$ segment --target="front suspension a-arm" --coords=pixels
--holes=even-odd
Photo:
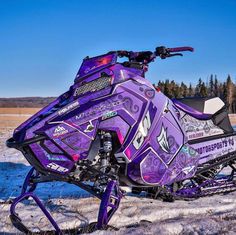
[[[55,230],[55,234],[62,234],[61,230],[56,222],[40,200],[33,192],[37,184],[33,180],[39,175],[33,167],[27,175],[24,182],[22,191],[20,196],[14,199],[13,203],[11,204],[10,211],[10,218],[14,226],[22,232],[28,234],[32,234],[32,232],[25,226],[20,218],[17,214],[15,210],[18,203],[30,197],[33,199],[49,221]],[[106,229],[107,226],[111,218],[118,208],[122,197],[122,193],[116,180],[110,180],[107,184],[105,191],[101,194],[97,194],[97,191],[92,194],[96,196],[101,200],[96,226],[95,229]],[[88,188],[88,190],[91,194],[91,188]],[[79,186],[78,183],[74,182],[75,184]],[[86,186],[82,188],[86,190]]]

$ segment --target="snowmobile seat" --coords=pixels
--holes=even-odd
[[[211,119],[213,114],[214,114],[224,107],[224,103],[220,98],[216,97],[214,98],[207,98],[209,99],[203,98],[192,98],[174,99],[172,100],[177,107],[191,116],[201,120],[206,120]]]
[[[214,124],[218,126],[223,129],[226,133],[232,133],[233,131],[228,115],[227,108],[225,104],[219,97],[209,98],[197,98],[193,97],[195,98],[172,99],[172,100],[176,107],[193,117],[200,120],[212,120]]]

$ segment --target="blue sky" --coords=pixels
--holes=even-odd
[[[127,1],[119,0],[106,1],[52,0],[34,0],[28,1],[0,0],[0,97],[41,96],[56,96],[67,90],[72,83],[82,60],[86,55],[93,56],[117,49],[138,50],[153,50],[156,46],[163,45],[170,47],[190,45],[195,48],[195,53],[185,53],[185,57],[179,57],[162,60],[157,60],[150,67],[147,77],[152,83],[169,78],[179,82],[196,83],[200,76],[205,81],[211,73],[216,74],[220,80],[224,80],[229,73],[235,81],[236,76],[236,0],[219,1],[201,0],[175,0],[171,1],[165,0]]]

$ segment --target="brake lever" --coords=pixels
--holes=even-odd
[[[175,53],[171,54],[170,53],[166,54],[160,55],[160,58],[163,59],[164,59],[175,56],[183,56],[183,54],[181,53]]]
[[[182,53],[175,53],[174,54],[170,54],[166,57],[180,56],[184,56],[183,55]]]

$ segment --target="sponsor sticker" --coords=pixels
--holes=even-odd
[[[113,108],[122,104],[123,104],[123,101],[119,100],[113,100],[115,101],[107,102],[103,102],[98,105],[91,107],[93,108],[85,112],[79,114],[75,116],[75,119],[78,120],[85,118],[87,118],[100,113],[101,112],[103,112],[108,109],[113,109]]]
[[[79,102],[77,101],[74,102],[66,106],[65,107],[58,111],[58,115],[62,115],[66,113],[71,110],[75,109],[75,108],[79,107]]]
[[[221,149],[228,148],[232,146],[234,146],[235,142],[234,144],[234,139],[232,138],[228,138],[230,139],[224,139],[214,143],[210,144],[208,144],[205,146],[200,147],[195,150],[200,154],[213,152],[213,151]]]
[[[53,137],[58,137],[65,134],[69,132],[67,129],[62,126],[57,126],[54,131],[53,133]]]
[[[47,168],[49,168],[56,171],[63,173],[70,171],[68,169],[57,164],[52,162],[53,163],[49,163],[47,166]]]
[[[110,111],[108,112],[104,115],[102,116],[102,120],[105,120],[109,118],[113,117],[117,115],[117,111]]]

